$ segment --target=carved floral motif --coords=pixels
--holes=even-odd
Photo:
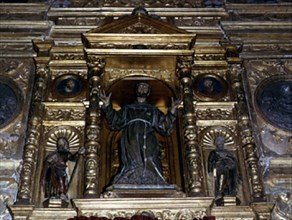
[[[51,71],[52,75],[51,79],[54,80],[54,79],[59,77],[63,75],[76,75],[81,77],[82,78],[86,79],[87,77],[87,69],[81,70],[82,69],[78,70],[62,70],[64,69],[56,71]]]
[[[84,109],[46,109],[45,114],[45,119],[48,120],[82,120],[85,118],[85,114],[83,110]]]
[[[21,122],[17,122],[13,127],[13,132],[10,133],[6,132],[1,132],[0,135],[0,158],[9,158],[16,154],[17,152],[17,143],[20,137],[22,131],[22,127]]]
[[[268,60],[264,60],[262,61],[253,61],[245,62],[245,68],[248,70],[247,73],[248,80],[251,87],[251,92],[254,92],[256,87],[260,84],[260,82],[274,75],[287,75],[291,73],[292,69],[291,63],[287,61],[279,61],[273,60],[275,61]]]
[[[156,79],[165,81],[165,82],[169,83],[173,82],[173,78],[171,76],[171,71],[167,69],[121,69],[113,68],[110,68],[106,69],[106,74],[108,78],[108,79],[107,83],[116,81],[118,78],[122,78],[127,77],[138,75],[150,77],[152,77]]]
[[[21,88],[24,95],[27,93],[29,77],[30,77],[31,72],[33,72],[33,66],[32,60],[20,60],[12,59],[10,60],[0,60],[0,66],[1,72],[5,72],[5,75],[9,77],[15,81],[20,88]]]
[[[230,109],[222,109],[220,108],[216,109],[212,108],[208,108],[204,110],[202,109],[197,109],[196,112],[196,118],[200,120],[204,120],[205,119],[212,120],[216,119],[217,120],[224,120],[233,119],[232,110]]]
[[[183,209],[159,209],[145,210],[143,211],[144,215],[146,213],[150,216],[155,216],[155,218],[159,220],[180,219],[190,220],[197,219],[203,219],[206,214],[206,210],[204,209],[200,210],[196,210],[187,208]],[[96,216],[103,217],[111,219],[118,218],[122,218],[131,219],[132,216],[137,215],[141,215],[141,211],[139,211],[134,209],[132,210],[106,210],[102,211],[100,210],[96,212],[88,211],[82,211],[81,209],[81,214],[84,216]]]

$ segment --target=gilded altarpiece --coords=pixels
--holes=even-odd
[[[268,215],[270,209],[266,206],[264,192],[260,174],[256,145],[253,135],[241,78],[244,70],[238,55],[239,51],[236,46],[226,43],[214,49],[215,53],[208,56],[195,47],[196,35],[149,16],[143,11],[114,21],[82,34],[82,45],[66,45],[58,44],[53,40],[33,41],[38,54],[35,59],[37,70],[27,136],[25,144],[23,168],[20,183],[17,203],[11,208],[16,219],[38,219],[45,216],[46,219],[67,219],[74,216],[120,217],[129,217],[145,212],[158,219],[197,219],[212,215],[219,219],[253,219]],[[110,180],[119,168],[119,145],[120,133],[109,130],[100,107],[99,93],[101,89],[112,94],[113,107],[117,109],[132,101],[135,82],[148,81],[152,88],[151,102],[163,112],[169,107],[171,97],[182,97],[175,130],[168,138],[157,136],[161,147],[163,174],[167,182],[176,186],[170,190],[160,189],[142,189],[118,190],[106,188]],[[68,163],[69,184],[68,196],[71,202],[65,203],[59,199],[45,198],[42,183],[42,172],[44,159],[55,150],[57,141],[61,137],[67,138],[72,153],[78,152],[82,146],[87,151],[73,163]],[[216,149],[215,142],[218,137],[224,138],[225,148],[237,162],[239,180],[236,194],[222,197],[220,201],[216,201],[214,177],[208,172],[208,154]]]

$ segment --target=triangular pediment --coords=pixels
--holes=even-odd
[[[132,49],[136,48],[153,49],[166,49],[187,50],[191,48],[194,43],[195,35],[184,30],[178,28],[150,15],[141,13],[136,13],[113,21],[87,32],[82,35],[82,39],[85,47],[88,48],[111,49]]]
[[[188,32],[184,30],[178,28],[174,26],[162,21],[158,18],[151,16],[139,13],[138,14],[127,16],[111,22],[100,27],[92,30],[87,33],[113,33],[144,34],[187,34]]]

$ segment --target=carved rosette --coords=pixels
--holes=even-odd
[[[248,170],[253,199],[255,201],[260,201],[264,199],[264,191],[259,168],[257,151],[252,131],[251,124],[248,112],[246,99],[245,98],[245,94],[242,85],[242,80],[241,80],[243,69],[239,64],[233,64],[229,69],[232,80],[232,86],[234,90],[237,95],[237,110],[238,124],[240,132],[240,137],[245,153],[246,157],[245,159],[248,166]]]
[[[192,85],[191,72],[191,65],[193,61],[193,57],[189,56],[187,57],[179,57],[177,64],[177,75],[180,79],[183,90],[183,129],[184,139],[185,153],[187,174],[187,190],[189,196],[198,195],[202,194],[203,190],[202,177],[201,169],[202,170],[201,164],[201,160],[200,151],[198,145],[197,136],[197,132],[195,119],[193,101]]]
[[[19,202],[26,202],[30,203],[32,195],[33,185],[33,180],[35,175],[36,167],[36,163],[35,159],[37,156],[38,149],[41,133],[43,112],[42,103],[41,103],[44,98],[45,91],[47,83],[48,77],[49,72],[46,63],[37,63],[37,72],[36,79],[34,87],[33,98],[30,115],[28,123],[27,137],[25,142],[23,160],[23,164],[19,187],[18,195],[17,197]]]
[[[100,77],[104,70],[105,62],[104,58],[100,57],[90,57],[88,63],[88,77],[90,88],[89,108],[88,108],[86,116],[85,139],[86,156],[85,163],[85,188],[84,195],[87,197],[92,197],[98,195],[98,183],[100,155],[100,150],[101,146],[100,139],[100,132],[101,128],[100,121],[100,112],[98,95],[100,84]]]

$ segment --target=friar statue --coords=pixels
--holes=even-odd
[[[67,164],[68,160],[72,161],[76,161],[79,155],[85,153],[85,148],[81,147],[77,153],[73,154],[69,151],[69,143],[67,139],[63,137],[57,138],[56,147],[57,149],[53,152],[47,155],[44,162],[42,174],[42,183],[44,190],[45,198],[55,198],[63,200],[68,200],[67,193],[69,185],[67,171],[66,173]]]
[[[119,171],[113,178],[111,184],[129,184],[162,185],[167,185],[162,173],[162,165],[160,157],[160,149],[158,141],[155,134],[157,132],[162,135],[170,135],[172,132],[175,124],[177,107],[181,101],[181,98],[172,102],[167,114],[165,114],[156,107],[148,103],[147,100],[151,89],[149,84],[145,82],[141,82],[136,85],[136,103],[125,105],[118,111],[114,110],[110,101],[111,93],[108,95],[103,91],[100,92],[99,97],[103,104],[102,107],[104,113],[110,129],[116,131],[122,130],[121,141],[121,166]]]
[[[218,136],[215,140],[216,149],[211,151],[208,157],[208,173],[214,177],[215,181],[215,195],[216,199],[222,198],[224,196],[236,196],[239,181],[238,168],[237,162],[234,156],[228,151],[224,149],[224,144],[225,140],[223,136]]]

